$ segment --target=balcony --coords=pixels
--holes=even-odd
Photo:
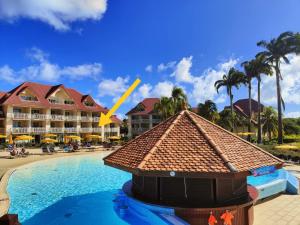
[[[102,128],[98,127],[100,128],[93,128],[93,132],[97,133],[101,133],[102,132]]]
[[[99,117],[94,117],[92,118],[93,122],[99,122]]]
[[[12,128],[12,133],[17,134],[23,134],[30,133],[30,128],[28,127],[16,127]]]
[[[68,121],[77,121],[77,116],[65,116],[65,120]]]
[[[119,131],[119,127],[116,127],[112,128],[105,128],[105,132],[118,132]]]
[[[150,129],[148,128],[132,128],[132,133],[137,134],[141,134],[147,131],[148,130]]]
[[[29,120],[30,116],[30,114],[28,113],[13,113],[13,119],[24,120]]]
[[[77,128],[75,127],[71,127],[69,128],[64,128],[64,131],[67,133],[77,133]]]
[[[92,120],[92,118],[90,117],[85,116],[81,116],[81,121],[84,122],[91,122]]]
[[[37,134],[46,133],[46,128],[42,127],[32,127],[31,129],[31,133]]]
[[[64,116],[63,115],[51,114],[50,117],[51,120],[56,121],[64,121]]]
[[[34,120],[46,120],[47,116],[46,118],[46,114],[31,114],[31,119]]]
[[[52,127],[49,129],[50,133],[63,133],[64,132],[64,128],[60,127]]]
[[[85,133],[89,133],[93,132],[93,128],[82,128],[81,127],[80,132]]]

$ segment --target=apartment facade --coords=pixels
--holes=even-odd
[[[36,143],[40,141],[44,134],[50,133],[57,134],[59,140],[62,141],[65,135],[77,135],[83,137],[88,134],[97,134],[102,136],[102,141],[107,140],[111,136],[120,136],[120,126],[121,122],[116,116],[112,116],[112,123],[103,127],[98,126],[99,119],[101,112],[106,113],[108,110],[96,103],[90,95],[83,95],[79,92],[71,88],[67,88],[63,85],[50,86],[31,82],[26,82],[6,93],[0,91],[0,134],[11,134],[14,136],[25,134],[34,136]]]
[[[154,107],[155,103],[159,102],[159,98],[145,98],[144,100],[139,103],[125,115],[129,116],[128,117],[128,137],[131,138],[140,135],[146,131],[150,129],[156,125],[161,122],[161,119],[157,112],[155,112]]]

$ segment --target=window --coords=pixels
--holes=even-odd
[[[65,99],[64,104],[73,105],[74,103],[74,101],[70,100],[66,100]]]
[[[19,108],[13,108],[13,113],[22,113],[22,110]]]
[[[20,98],[25,101],[38,101],[37,97],[34,96],[22,95],[21,94]]]
[[[13,126],[14,128],[18,128],[21,127],[21,122],[19,121],[13,121]]]
[[[94,103],[92,102],[84,101],[84,105],[89,107],[93,107],[94,105]]]
[[[36,109],[32,109],[31,112],[33,114],[40,114],[40,110]]]

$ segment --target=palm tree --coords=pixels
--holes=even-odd
[[[217,91],[222,87],[226,87],[226,89],[227,93],[230,98],[231,115],[232,123],[233,124],[234,117],[233,112],[233,97],[232,88],[235,87],[238,89],[240,86],[240,85],[245,83],[245,74],[239,71],[234,68],[231,68],[228,73],[223,75],[223,79],[216,81],[214,85]],[[232,126],[231,130],[233,133],[234,126]]]
[[[267,134],[268,136],[269,142],[272,138],[272,135],[276,135],[278,131],[278,125],[277,127],[278,121],[278,116],[276,111],[271,107],[265,107],[263,112],[262,114],[262,118],[263,124],[262,128],[264,135]]]
[[[197,110],[199,115],[214,123],[216,123],[219,119],[220,118],[219,113],[218,113],[216,104],[212,101],[210,100],[206,100],[205,103],[199,103],[198,106],[198,110]]]
[[[174,110],[175,114],[180,111],[186,108],[187,106],[187,97],[182,88],[177,87],[173,87],[171,96],[171,100],[173,103]]]
[[[258,132],[257,143],[259,143],[259,145],[262,141],[262,134],[261,115],[261,74],[270,75],[271,75],[273,74],[273,70],[269,63],[267,62],[266,61],[264,56],[263,55],[259,55],[258,57],[257,55],[253,63],[253,74],[257,80],[257,92],[258,112],[258,119],[257,117],[258,123]]]
[[[252,79],[254,76],[253,70],[254,68],[254,60],[250,60],[252,61],[246,61],[241,64],[244,68],[245,73],[245,77],[247,81],[248,89],[248,99],[249,109],[248,128],[248,132],[251,133],[252,114]],[[248,141],[250,141],[251,137],[250,133],[248,136]]]
[[[265,41],[261,41],[256,44],[259,46],[265,48],[265,51],[258,53],[258,56],[264,56],[266,61],[274,68],[276,76],[277,96],[278,120],[278,144],[283,144],[283,135],[282,114],[282,106],[284,106],[283,100],[281,94],[281,89],[280,80],[282,80],[282,77],[280,69],[280,65],[283,59],[284,63],[289,63],[288,55],[294,53],[300,53],[300,37],[299,33],[288,32],[284,32],[277,37],[273,39],[269,42]]]
[[[164,120],[175,114],[175,112],[173,103],[170,98],[166,97],[161,97],[159,102],[154,105],[154,110],[156,110],[159,114],[161,116],[162,120]]]

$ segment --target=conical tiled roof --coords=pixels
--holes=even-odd
[[[171,172],[195,174],[212,173],[229,173],[248,172],[252,169],[272,165],[281,166],[283,162],[279,159],[250,143],[244,140],[222,128],[208,121],[196,114],[189,111],[185,110],[161,123],[128,143],[104,159],[105,164],[125,170],[137,174],[147,174],[154,173],[159,175],[159,172]]]

